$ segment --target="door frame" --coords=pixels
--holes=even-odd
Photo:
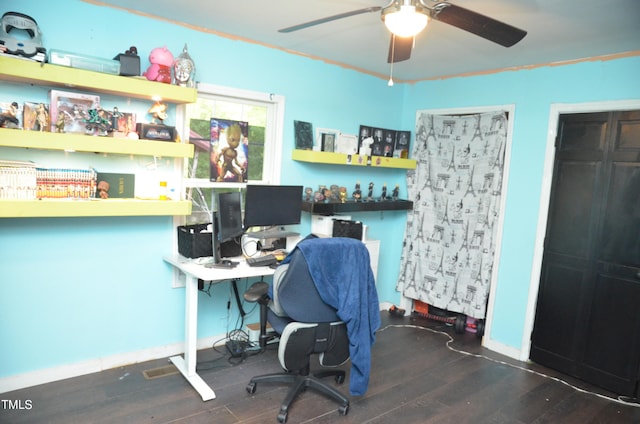
[[[560,115],[578,113],[607,112],[623,110],[640,110],[640,99],[581,103],[570,104],[564,103],[551,104],[549,117],[548,134],[546,147],[537,226],[527,306],[526,311],[519,359],[526,362],[529,358],[531,346],[531,336],[534,324],[544,249],[544,241],[546,234],[549,207],[553,177],[553,171],[556,151],[555,144],[559,119]]]

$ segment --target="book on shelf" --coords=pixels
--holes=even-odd
[[[96,197],[101,199],[116,198],[135,198],[135,174],[119,173],[110,173],[98,172],[97,175]]]

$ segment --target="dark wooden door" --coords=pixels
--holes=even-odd
[[[559,124],[552,188],[541,275],[530,357],[534,361],[618,393],[632,396],[637,394],[640,373],[640,111],[562,115]]]

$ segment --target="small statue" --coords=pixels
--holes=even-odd
[[[152,115],[152,122],[163,124],[164,119],[166,119],[168,115],[167,114],[167,105],[157,100],[147,112]]]
[[[353,199],[357,202],[361,201],[362,195],[362,193],[360,188],[360,184],[358,181],[355,186],[355,188],[352,194]]]
[[[339,202],[340,198],[340,195],[339,186],[335,184],[333,184],[330,186],[331,196],[331,201],[332,203],[336,203]]]
[[[387,200],[387,186],[385,182],[382,187],[382,191],[381,195],[380,200],[383,201]]]
[[[331,199],[331,191],[329,188],[325,187],[324,188],[322,193],[324,198],[325,203],[330,203]]]
[[[368,201],[373,201],[373,195],[374,183],[372,182],[370,182],[368,188],[367,202]]]
[[[149,57],[150,66],[147,69],[143,74],[148,80],[171,84],[171,67],[174,62],[174,58],[171,52],[165,47],[161,48],[155,48],[151,50]]]
[[[195,64],[188,53],[187,46],[185,43],[182,53],[178,56],[173,64],[174,76],[174,84],[180,86],[193,88],[195,85],[194,75],[195,77]]]
[[[346,202],[347,194],[347,188],[343,186],[342,185],[339,189],[339,198],[341,203],[345,203]]]
[[[398,200],[399,194],[399,186],[400,185],[396,184],[392,192],[392,200],[394,201]]]
[[[306,187],[305,190],[305,201],[311,201],[313,194],[313,189],[310,187]]]
[[[90,109],[88,118],[87,118],[82,121],[86,123],[86,129],[88,134],[107,135],[111,129],[111,120],[107,118],[107,113],[101,108],[97,109]]]

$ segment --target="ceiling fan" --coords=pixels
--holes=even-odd
[[[382,20],[392,33],[388,57],[388,63],[392,63],[404,61],[410,58],[415,36],[426,27],[429,19],[440,21],[474,34],[505,47],[511,47],[522,39],[528,32],[470,10],[444,1],[432,0],[393,0],[385,7],[369,7],[338,14],[281,29],[278,32],[288,33],[325,23],[361,14],[381,11]]]

